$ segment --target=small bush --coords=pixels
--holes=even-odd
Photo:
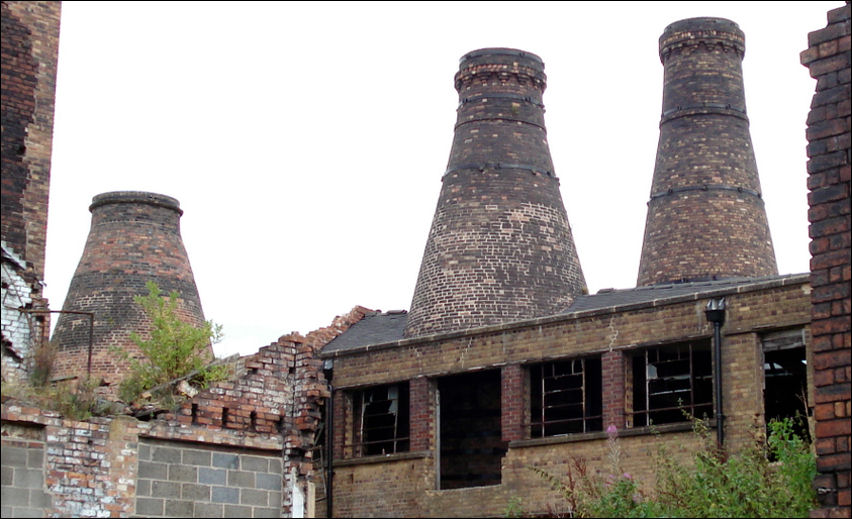
[[[33,386],[38,387],[45,386],[49,381],[54,370],[54,364],[58,349],[57,344],[53,341],[41,342],[36,344],[30,362],[29,376],[30,382]]]
[[[631,476],[621,472],[619,461],[620,452],[614,428],[609,429],[610,475],[591,474],[581,459],[572,459],[566,480],[560,480],[536,468],[531,468],[559,491],[566,500],[570,517],[807,517],[811,508],[816,505],[816,495],[811,485],[816,473],[815,457],[808,444],[794,433],[793,419],[769,422],[769,439],[764,440],[755,435],[753,442],[739,453],[732,455],[718,449],[707,433],[706,421],[694,420],[694,431],[702,440],[704,447],[695,454],[691,465],[682,465],[661,448],[656,457],[656,485],[654,496],[644,496]],[[768,456],[779,461],[769,463]]]
[[[175,403],[177,397],[169,383],[188,376],[190,381],[204,388],[213,382],[227,378],[228,366],[220,365],[208,366],[213,359],[209,354],[208,347],[222,340],[221,326],[209,321],[197,327],[183,321],[178,317],[177,308],[179,294],[174,290],[166,297],[161,297],[161,291],[155,282],[147,282],[148,296],[135,296],[134,301],[140,305],[152,324],[149,339],[144,339],[136,332],[131,332],[131,339],[145,356],[141,359],[133,358],[124,350],[117,348],[111,349],[115,354],[130,364],[129,375],[119,385],[119,397],[130,404],[147,392],[156,389],[154,397],[159,398],[163,404],[169,406]]]

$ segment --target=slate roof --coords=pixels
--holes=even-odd
[[[808,273],[756,278],[736,278],[699,282],[657,285],[624,289],[604,289],[595,294],[577,297],[570,307],[556,315],[562,315],[632,306],[672,302],[677,299],[698,299],[714,292],[727,293],[739,291],[750,285],[761,285],[806,280]],[[366,347],[372,345],[386,344],[404,339],[403,332],[407,318],[407,311],[396,311],[392,312],[369,314],[326,345],[321,354],[329,354]]]
[[[323,347],[322,352],[327,353],[343,350],[353,349],[369,345],[391,342],[403,339],[403,332],[408,316],[407,311],[394,311],[392,312],[367,314],[359,321],[348,328],[345,332],[338,336]]]
[[[648,303],[657,301],[661,302],[680,297],[693,295],[698,296],[704,293],[736,288],[743,286],[781,280],[801,276],[801,274],[794,275],[772,276],[756,278],[730,278],[722,280],[682,283],[664,284],[626,289],[604,289],[593,295],[586,295],[576,298],[572,304],[563,314]]]

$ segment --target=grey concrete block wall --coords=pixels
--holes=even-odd
[[[280,517],[282,498],[282,467],[280,454],[276,452],[264,453],[253,450],[249,453],[208,448],[193,444],[139,439],[138,477],[136,488],[136,515],[150,517]]]
[[[3,440],[0,449],[0,464],[2,468],[2,496],[0,510],[2,517],[45,517],[51,506],[50,496],[45,492],[44,477],[44,459],[45,451],[43,442],[29,441],[15,441]]]

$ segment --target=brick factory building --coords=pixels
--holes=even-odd
[[[12,399],[2,401],[2,516],[227,517],[501,516],[515,497],[532,513],[564,512],[564,502],[531,467],[560,477],[579,456],[593,469],[607,470],[607,428],[620,437],[622,469],[648,482],[658,446],[685,460],[699,445],[681,411],[710,417],[710,428],[728,449],[738,449],[771,418],[812,412],[821,504],[812,517],[850,516],[850,4],[827,14],[828,26],[811,33],[800,60],[818,82],[807,123],[812,272],[778,275],[748,128],[741,65],[745,50],[744,35],[733,21],[716,18],[685,19],[667,26],[659,41],[665,79],[659,143],[636,288],[588,294],[546,139],[543,96],[547,83],[543,59],[529,52],[500,47],[466,53],[454,78],[460,101],[454,138],[409,312],[375,312],[359,306],[306,336],[290,334],[234,362],[234,376],[188,398],[176,411],[152,410],[147,416],[119,414],[77,422]],[[2,2],[3,68],[3,384],[22,379],[34,350],[49,329],[48,304],[41,298],[53,103],[60,15],[59,2]],[[92,205],[92,228],[64,310],[93,313],[91,372],[114,384],[122,367],[108,363],[107,346],[146,324],[128,315],[127,302],[152,277],[180,293],[187,319],[204,320],[179,228],[180,206],[172,197],[148,193],[116,192],[96,196]],[[79,315],[63,314],[56,326],[65,378],[83,373],[88,353],[88,330]],[[113,336],[97,323],[117,316],[129,325]],[[154,258],[151,247],[171,252]]]
[[[334,516],[500,516],[516,498],[530,514],[568,513],[566,501],[530,467],[563,478],[581,457],[591,470],[609,471],[608,428],[620,437],[622,469],[645,482],[653,481],[653,457],[660,447],[685,460],[700,446],[681,410],[707,418],[727,449],[738,450],[771,418],[817,412],[816,435],[824,474],[817,479],[825,508],[812,512],[816,516],[849,515],[849,237],[848,80],[849,6],[829,13],[828,36],[812,37],[822,69],[832,77],[831,92],[816,95],[833,119],[826,123],[813,114],[808,136],[822,139],[810,149],[824,151],[828,157],[810,160],[809,171],[831,165],[815,185],[826,208],[813,211],[831,234],[819,242],[826,255],[822,274],[778,275],[750,137],[741,64],[745,51],[744,34],[733,21],[715,18],[694,18],[670,24],[659,40],[665,78],[660,136],[636,289],[586,294],[567,221],[550,215],[564,214],[560,199],[550,195],[555,179],[546,145],[541,95],[547,83],[542,62],[531,53],[509,49],[480,49],[463,57],[455,82],[460,98],[455,136],[410,313],[371,313],[321,350],[332,379],[333,461],[330,500]],[[822,326],[824,354],[812,348],[812,308],[831,322]],[[714,325],[704,313],[724,301],[719,350],[715,353]],[[551,279],[563,299],[551,301],[543,289]],[[517,258],[530,259],[543,268],[514,268]],[[824,56],[845,46],[845,58]],[[542,304],[524,314],[530,300]]]

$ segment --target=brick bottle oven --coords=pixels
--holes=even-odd
[[[122,373],[125,368],[110,350],[111,346],[121,347],[132,354],[138,354],[138,349],[129,338],[131,331],[144,333],[148,324],[145,315],[133,300],[134,296],[147,294],[146,282],[155,281],[165,295],[174,290],[181,295],[177,310],[187,322],[198,325],[205,321],[193,275],[180,233],[179,220],[183,212],[176,199],[164,195],[142,192],[120,191],[96,195],[89,208],[92,213],[92,223],[83,254],[73,277],[63,311],[94,312],[93,345],[91,360],[91,374],[112,385],[111,393],[122,378]],[[89,319],[86,315],[60,314],[53,337],[59,347],[57,358],[58,375],[81,375],[87,371],[89,340]]]
[[[454,82],[460,100],[452,148],[422,262],[404,335],[409,336],[425,335],[553,314],[568,307],[576,295],[585,291],[585,284],[547,143],[542,96],[547,84],[543,61],[537,55],[505,47],[476,50],[463,56]]]
[[[637,285],[645,286],[663,283],[741,277],[757,277],[777,274],[776,262],[763,202],[746,112],[742,66],[745,48],[744,35],[735,22],[719,18],[693,18],[675,22],[666,28],[659,40],[660,57],[664,67],[664,90],[659,142],[648,210]]]

